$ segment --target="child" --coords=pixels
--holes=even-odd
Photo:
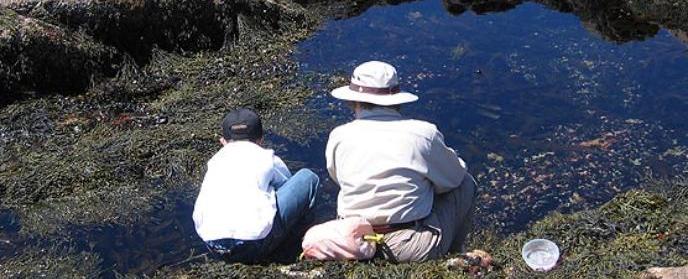
[[[285,164],[272,150],[263,148],[263,132],[261,120],[253,111],[246,109],[238,109],[228,113],[222,122],[223,137],[219,140],[223,147],[208,161],[208,166],[199,195],[196,201],[193,216],[196,230],[211,252],[229,262],[254,263],[264,261],[281,243],[304,215],[313,208],[319,185],[319,178],[310,170],[304,168],[292,176]]]

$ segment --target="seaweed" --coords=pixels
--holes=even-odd
[[[672,181],[661,181],[650,183],[642,190],[634,190],[621,194],[598,208],[570,214],[553,213],[536,223],[524,232],[503,236],[495,233],[493,229],[484,229],[473,234],[468,245],[471,249],[484,249],[492,254],[497,264],[493,270],[481,273],[486,278],[637,278],[647,269],[654,266],[681,266],[688,265],[687,237],[688,233],[688,180],[678,179]],[[249,266],[240,264],[231,264],[205,259],[183,266],[162,268],[155,274],[155,278],[213,278],[217,277],[240,278],[473,278],[470,274],[447,265],[446,259],[455,255],[449,255],[444,259],[415,263],[393,264],[378,260],[370,262],[300,262],[290,265]],[[533,238],[547,238],[556,242],[563,253],[558,264],[551,272],[543,273],[531,271],[521,258],[520,249],[525,242]]]
[[[93,278],[97,277],[103,272],[99,266],[101,260],[97,254],[86,252],[80,252],[68,247],[44,249],[36,247],[26,247],[21,255],[6,261],[0,261],[0,274],[5,278],[34,278],[43,277],[54,278],[58,276],[62,278]]]

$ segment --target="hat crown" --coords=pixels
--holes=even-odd
[[[262,126],[262,122],[259,116],[251,110],[244,108],[240,108],[229,112],[225,116],[222,123],[223,137],[228,140],[230,139],[235,140],[252,139],[256,139],[263,135]]]
[[[378,61],[369,61],[358,66],[354,71],[351,78],[351,82],[356,85],[374,88],[391,88],[397,86],[399,83],[396,69],[391,65],[387,63]]]

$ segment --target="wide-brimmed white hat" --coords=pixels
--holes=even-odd
[[[401,91],[399,85],[396,69],[390,64],[378,61],[369,61],[358,66],[354,71],[352,75],[350,84],[333,90],[330,94],[335,98],[343,100],[370,103],[383,106],[389,106],[412,102],[418,100],[417,96],[411,93]]]

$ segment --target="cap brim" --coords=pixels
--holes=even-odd
[[[414,102],[418,100],[418,96],[414,94],[407,92],[401,92],[393,94],[385,95],[380,95],[367,93],[363,93],[351,90],[348,85],[332,90],[331,95],[334,97],[341,100],[361,102],[370,103],[383,106],[389,106],[402,104],[407,103]]]

